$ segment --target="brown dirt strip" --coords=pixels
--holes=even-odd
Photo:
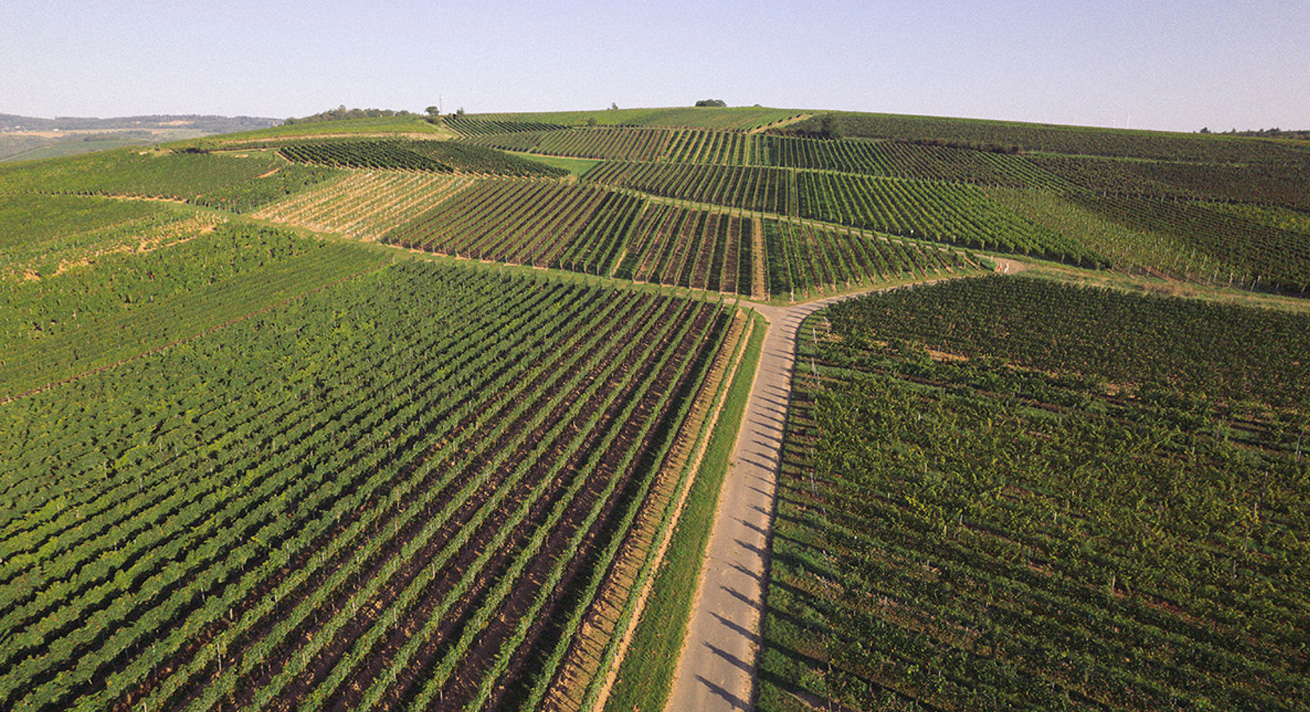
[[[803,121],[812,117],[812,114],[803,114],[787,119],[763,126],[757,127],[748,131],[747,133],[756,134],[760,134],[772,129],[776,129]]]
[[[753,272],[752,277],[752,292],[750,296],[753,300],[765,301],[769,299],[767,280],[767,268],[765,259],[763,218],[756,216],[751,219],[752,239],[751,243]]]

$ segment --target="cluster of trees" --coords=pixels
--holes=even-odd
[[[727,108],[727,105],[725,101],[718,99],[706,99],[696,101],[694,106],[699,107]]]
[[[293,117],[286,119],[283,125],[290,125],[351,119],[389,117],[406,117],[419,115],[403,110],[375,109],[377,108],[363,109],[356,108],[348,109],[343,104],[337,108],[304,117],[297,118]],[[431,107],[428,108],[429,115],[433,113]]]
[[[1310,130],[1282,130],[1276,127],[1268,129],[1250,130],[1239,131],[1232,129],[1226,132],[1222,132],[1222,135],[1231,135],[1249,137],[1281,138],[1299,140],[1310,140]],[[1204,127],[1198,132],[1202,134],[1209,134],[1214,133],[1208,127]]]

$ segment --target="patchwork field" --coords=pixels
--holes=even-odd
[[[780,709],[1295,709],[1310,694],[1305,501],[1310,494],[1310,307],[1310,150],[1298,141],[1104,130],[823,111],[696,108],[346,119],[0,166],[0,640],[0,710],[664,709],[676,684],[701,685],[706,703]],[[704,564],[717,516],[740,494],[721,486],[740,465],[738,434],[765,417],[787,425],[778,468],[764,468],[761,546]],[[675,680],[687,622],[728,570],[750,572],[761,593],[743,597],[758,621],[721,620],[714,633],[761,642],[759,660],[724,654]],[[772,391],[752,396],[757,368],[787,375]]]

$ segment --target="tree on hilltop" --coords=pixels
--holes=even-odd
[[[727,107],[726,102],[720,99],[706,99],[696,101],[694,107],[702,107],[725,108]]]

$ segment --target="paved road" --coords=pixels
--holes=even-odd
[[[781,448],[789,401],[797,331],[805,317],[842,296],[787,308],[762,306],[753,307],[769,320],[761,358],[729,469],[726,478],[701,574],[701,587],[689,621],[687,635],[667,706],[671,712],[751,709],[760,638],[761,605]]]
[[[666,708],[667,712],[710,712],[754,709],[754,680],[758,666],[764,578],[767,567],[769,533],[772,529],[776,489],[795,358],[797,331],[804,318],[831,303],[862,295],[848,294],[789,307],[752,306],[770,322],[742,426],[723,487],[681,655]],[[998,259],[1007,273],[1027,265]],[[943,280],[933,280],[912,286],[922,286]]]

